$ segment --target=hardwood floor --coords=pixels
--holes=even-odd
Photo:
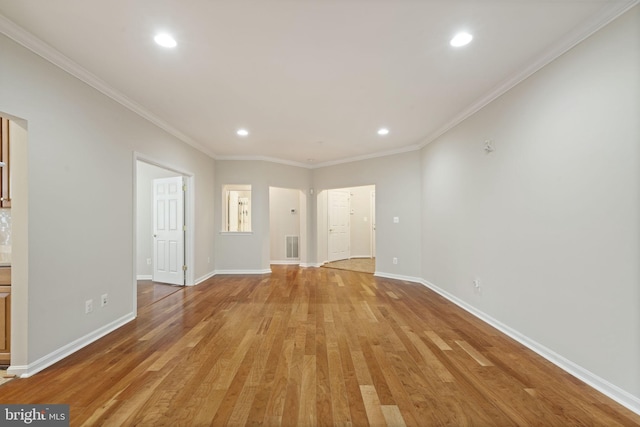
[[[640,425],[640,416],[632,413],[419,284],[377,278],[367,274],[332,269],[274,266],[271,276],[216,276],[200,285],[142,301],[136,320],[29,379],[17,379],[0,387],[0,403],[66,403],[71,405],[71,425],[143,425],[147,426],[258,425],[313,426],[317,425],[468,426],[595,426]]]
[[[375,258],[352,258],[350,259],[328,262],[322,265],[323,268],[334,268],[343,270],[347,270],[372,274],[375,273]]]
[[[176,292],[179,292],[183,290],[182,286],[163,284],[154,282],[150,280],[138,280],[137,285],[137,302],[138,310],[152,304]]]

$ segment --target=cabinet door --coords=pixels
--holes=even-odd
[[[0,292],[0,353],[5,353],[10,351],[10,292]],[[3,356],[0,354],[0,363]]]

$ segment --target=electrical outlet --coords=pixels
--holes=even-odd
[[[480,279],[477,278],[473,280],[474,287],[477,289],[481,288],[480,287]]]
[[[147,265],[151,265],[152,263],[152,258],[147,258]]]
[[[395,264],[393,265],[398,264],[398,258],[394,257],[393,260],[393,264]]]
[[[88,314],[92,312],[93,310],[93,303],[92,299],[90,299],[85,301],[85,314]]]
[[[101,307],[105,307],[108,303],[108,294],[105,294],[101,295]]]

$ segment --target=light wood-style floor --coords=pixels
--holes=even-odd
[[[337,269],[354,271],[373,274],[375,271],[375,258],[353,258],[349,259],[324,263],[322,267],[327,268],[335,268]]]
[[[146,426],[264,425],[425,426],[625,426],[640,425],[640,418],[419,284],[377,278],[369,274],[331,269],[274,266],[271,276],[215,276],[197,287],[156,289],[152,283],[141,284],[138,319],[31,378],[14,380],[0,387],[0,403],[66,403],[71,405],[71,425]]]

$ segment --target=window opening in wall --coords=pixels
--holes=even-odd
[[[251,185],[225,185],[222,192],[223,198],[223,231],[228,232],[251,232]]]

